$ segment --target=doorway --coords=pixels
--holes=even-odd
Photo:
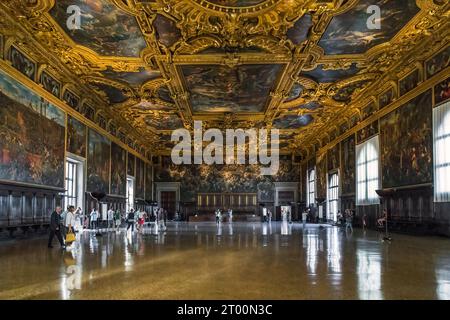
[[[168,218],[168,220],[173,220],[176,212],[176,191],[161,191],[160,195],[161,197],[161,208],[167,210]]]

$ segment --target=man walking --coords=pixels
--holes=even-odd
[[[52,242],[55,235],[60,243],[62,249],[66,249],[62,238],[60,227],[61,229],[61,216],[60,216],[62,209],[58,205],[55,210],[51,215],[50,224],[49,230],[50,230],[49,234],[48,247],[53,249]]]

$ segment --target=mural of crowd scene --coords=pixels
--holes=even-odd
[[[358,81],[339,89],[335,95],[334,94],[333,99],[339,102],[347,102],[351,100],[352,96],[356,91],[361,89],[365,87],[368,83],[368,81]]]
[[[440,104],[450,99],[450,77],[445,80],[441,82],[434,87],[435,97],[435,105]]]
[[[94,122],[95,112],[94,108],[90,106],[85,104],[84,106],[83,104],[83,113],[85,117]]]
[[[188,89],[190,92],[190,100],[194,112],[262,112],[269,97],[269,93],[275,84],[283,65],[275,64],[270,65],[244,65],[231,68],[226,66],[216,65],[181,66]]]
[[[106,78],[117,81],[122,82],[134,87],[139,87],[146,82],[157,78],[161,76],[160,71],[148,70],[142,68],[137,72],[125,72],[113,71],[111,68],[101,72]]]
[[[78,111],[79,109],[79,103],[80,101],[78,97],[74,94],[68,90],[66,90],[63,95],[63,101],[64,101],[72,108]]]
[[[391,88],[379,96],[379,107],[380,109],[383,108],[393,102],[394,98],[394,90],[395,89]]]
[[[313,24],[312,22],[312,18],[310,14],[305,14],[299,19],[297,21],[292,28],[290,28],[287,32],[287,36],[289,40],[291,40],[294,45],[298,45],[307,40],[308,33],[311,28]]]
[[[342,194],[346,195],[347,194],[353,194],[355,191],[355,160],[356,162],[355,153],[355,149],[356,143],[354,134],[341,142],[341,148],[342,170]]]
[[[141,159],[136,157],[136,174],[135,179],[136,193],[136,198],[143,199],[145,198],[145,163]]]
[[[391,40],[420,10],[416,4],[416,0],[395,1],[375,0],[360,0],[356,6],[350,10],[333,18],[319,43],[327,55],[338,54],[360,54],[377,45]],[[381,28],[372,28],[368,22],[373,15],[373,11],[368,13],[368,8],[372,5],[377,5],[381,10]]]
[[[160,14],[159,13],[153,22],[153,26],[155,27],[156,33],[157,38],[160,43],[169,48],[178,41],[181,37],[181,31],[177,27],[175,21],[172,20]]]
[[[415,71],[399,81],[399,90],[400,96],[402,96],[413,89],[417,86],[420,80],[419,79],[419,72],[420,71],[416,70]]]
[[[368,118],[376,112],[377,112],[377,107],[375,103],[370,103],[370,104],[362,109],[361,119],[364,120]]]
[[[51,93],[55,96],[59,98],[60,96],[60,83],[47,73],[43,71],[40,77],[40,83],[43,85],[44,89]]]
[[[135,175],[135,166],[136,158],[133,154],[129,153],[128,152],[127,169],[127,174],[134,177]]]
[[[67,139],[67,151],[74,154],[86,158],[86,153],[87,133],[86,126],[82,123],[68,115]]]
[[[304,89],[303,86],[297,83],[295,83],[292,88],[286,101],[287,102],[294,100],[300,97]]]
[[[110,181],[110,162],[111,142],[106,138],[92,129],[89,129],[88,142],[87,171],[87,191],[94,192],[103,192],[107,194],[111,191],[109,189]]]
[[[327,175],[327,162],[326,155],[325,153],[322,157],[317,160],[316,169],[316,197],[320,199],[326,199],[327,189],[327,183],[326,179]]]
[[[146,123],[150,126],[155,128],[158,130],[173,130],[181,128],[184,128],[183,123],[181,119],[178,115],[172,114],[161,114],[156,117],[154,115],[150,115],[145,118]]]
[[[171,96],[171,94],[169,90],[166,86],[163,86],[158,89],[158,97],[162,100],[164,101],[173,103],[174,102]]]
[[[427,78],[428,79],[434,75],[448,67],[450,64],[450,46],[447,47],[447,48],[443,50],[432,58],[433,59],[428,60],[425,65]]]
[[[379,131],[378,120],[374,122],[373,122],[367,126],[357,132],[357,143],[360,143],[370,138],[379,133]]]
[[[357,74],[359,70],[354,62],[348,69],[330,70],[325,70],[323,65],[319,65],[316,69],[302,73],[303,76],[306,76],[314,80],[319,83],[330,83],[345,79],[352,76]]]
[[[127,170],[126,163],[127,152],[122,148],[115,143],[111,143],[111,194],[125,196],[126,194],[126,174]]]
[[[63,188],[64,184],[65,130],[65,113],[60,110],[41,97],[37,95],[6,74],[0,71],[0,119],[0,179]]]
[[[432,182],[432,107],[431,90],[420,95],[381,119],[381,148],[382,180],[384,188]]]
[[[121,103],[127,100],[128,98],[123,92],[122,90],[105,84],[95,84],[95,87],[99,89],[105,93],[107,97],[109,102],[113,104]]]
[[[328,170],[331,170],[338,169],[340,165],[340,153],[339,144],[336,145],[328,151],[327,157],[328,165]]]
[[[309,125],[314,119],[312,116],[307,114],[308,115],[300,115],[302,116],[294,115],[286,115],[281,117],[277,119],[273,122],[274,127],[280,129],[297,129]]]
[[[139,57],[140,51],[146,47],[146,43],[142,35],[138,24],[134,17],[127,14],[115,6],[112,2],[105,0],[58,0],[55,4],[50,13],[64,31],[77,43],[91,49],[101,56],[114,56]],[[80,8],[82,13],[80,29],[69,30],[67,26],[67,18],[68,20],[67,8],[72,5],[76,5]]]
[[[36,70],[36,66],[34,62],[28,58],[14,47],[11,47],[10,52],[10,57],[12,65],[15,68],[23,74],[34,81],[35,77]]]
[[[153,200],[152,190],[153,180],[153,169],[151,165],[149,164],[146,165],[145,176],[146,176],[145,181],[145,187],[146,185],[145,192],[145,200]]]

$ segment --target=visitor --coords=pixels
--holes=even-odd
[[[346,233],[349,228],[351,229],[351,232],[353,232],[352,223],[353,216],[352,212],[348,209],[346,211],[346,217],[345,215],[346,222],[345,229]]]
[[[107,226],[108,230],[109,228],[113,228],[114,220],[114,210],[111,208],[110,208],[107,213]]]
[[[263,221],[264,223],[268,221],[267,216],[267,210],[263,209]]]
[[[74,225],[76,220],[75,217],[75,212],[74,214],[75,209],[74,206],[69,206],[66,216],[64,224],[64,239],[66,239],[67,235],[70,233],[75,233],[75,230]]]
[[[132,232],[134,232],[135,216],[135,214],[134,209],[130,209],[130,211],[127,215],[127,232],[130,228],[130,227],[132,228]]]
[[[94,207],[91,212],[90,215],[90,225],[91,229],[97,229],[98,227],[98,212],[96,208]]]
[[[232,221],[232,217],[233,213],[231,207],[228,211],[229,219],[230,224]]]
[[[387,212],[385,208],[383,211],[382,217],[378,219],[377,220],[377,226],[379,227],[383,227],[385,222],[387,222]]]
[[[268,212],[268,218],[270,224],[272,220],[272,213],[269,209]]]
[[[49,231],[48,248],[53,248],[52,243],[55,234],[60,244],[62,249],[66,248],[65,247],[62,237],[60,229],[61,227],[61,214],[62,208],[58,206],[55,210],[51,215],[50,222]]]
[[[304,210],[302,214],[303,229],[304,228],[305,228],[306,223],[308,214],[306,210]]]
[[[75,212],[76,219],[80,222],[79,223],[80,228],[84,228],[84,215],[82,210],[79,206]]]
[[[116,231],[120,231],[119,230],[121,223],[121,213],[119,209],[117,209],[114,213],[114,219],[115,223]]]
[[[145,212],[139,211],[138,216],[138,232],[141,233],[142,233],[145,220]]]

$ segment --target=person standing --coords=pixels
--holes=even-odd
[[[107,213],[107,228],[113,228],[114,220],[114,210],[111,208],[110,208]]]
[[[228,211],[229,217],[229,221],[231,224],[232,220],[233,214],[231,207]]]
[[[303,229],[304,228],[305,228],[306,223],[308,214],[305,209],[302,214]]]
[[[67,233],[71,232],[75,233],[74,225],[75,223],[75,217],[74,210],[75,210],[74,206],[69,206],[64,223],[65,227],[65,232],[64,234],[66,237]]]
[[[347,233],[347,229],[350,228],[351,230],[351,232],[353,232],[352,223],[353,215],[351,211],[347,209],[346,212],[346,218],[345,216],[346,222],[345,230]]]
[[[119,230],[121,223],[121,215],[120,210],[117,209],[114,213],[114,218],[116,230],[117,231]]]
[[[66,248],[65,247],[62,237],[60,227],[61,229],[61,217],[60,215],[62,210],[60,206],[56,207],[54,212],[52,212],[50,220],[50,224],[49,228],[50,232],[49,233],[48,248],[53,248],[52,243],[55,234],[60,244],[62,249]]]
[[[135,218],[135,214],[134,209],[130,209],[130,211],[127,215],[127,232],[130,228],[130,227],[132,228],[132,232],[134,232]]]
[[[84,215],[82,210],[81,207],[78,207],[75,213],[76,219],[78,219],[80,226],[80,231],[82,227],[83,229],[84,227]]]
[[[98,228],[98,211],[97,212],[96,208],[93,208],[91,213],[90,215],[90,219],[91,229],[95,229]]]

